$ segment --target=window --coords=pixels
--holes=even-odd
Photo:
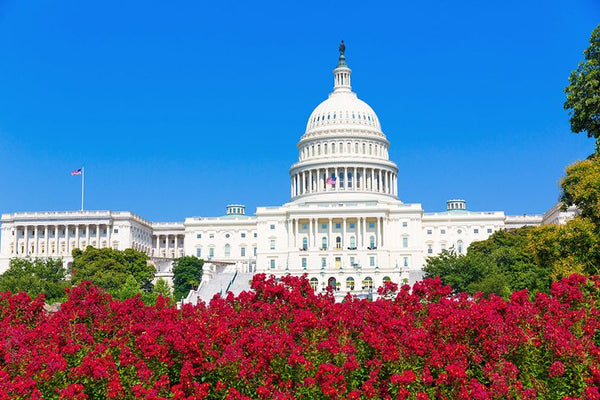
[[[355,236],[351,236],[350,239],[350,247],[352,248],[356,248],[356,240]]]
[[[241,233],[241,238],[245,238],[246,237],[246,233]]]
[[[324,268],[325,268],[327,264],[327,260],[326,257],[322,257],[321,262],[321,267]]]
[[[228,233],[224,236],[227,238],[231,237],[230,236],[230,234]]]
[[[353,266],[355,265],[355,257],[350,257],[350,265]]]
[[[257,233],[254,233],[253,236],[255,239],[257,237]]]
[[[475,228],[474,230],[474,234],[478,234],[479,233],[479,229]]]
[[[336,237],[336,249],[341,249],[342,247],[341,241],[341,237],[337,236],[339,237]]]
[[[275,239],[271,239],[270,242],[270,248],[271,250],[275,250]]]
[[[492,229],[490,228],[488,228],[487,231],[487,233],[492,233]]]
[[[432,254],[433,252],[432,245],[430,244],[428,245],[426,246],[428,246],[427,251],[428,254]]]
[[[271,230],[274,230],[275,229],[275,225],[273,224],[271,224],[270,227]]]
[[[370,266],[373,267],[375,266],[375,258],[376,257],[372,256],[370,258]]]
[[[214,234],[210,234],[209,237],[210,239],[214,239]]]
[[[458,254],[462,254],[463,250],[463,243],[460,239],[457,243],[457,250]]]
[[[355,229],[355,223],[350,223],[349,225],[350,229]]]
[[[369,290],[373,288],[373,281],[371,277],[367,277],[362,281],[363,287],[363,289],[365,289]]]
[[[308,246],[308,238],[306,237],[305,236],[302,240],[302,248],[303,250],[307,250]]]
[[[302,229],[305,230],[306,230],[308,226],[306,225],[308,224],[302,224]]]
[[[402,227],[406,228],[408,226],[408,222],[407,221],[403,221],[402,223]]]
[[[246,249],[245,247],[241,247],[240,252],[241,257],[245,257],[246,253]]]
[[[446,230],[445,229],[441,229],[440,233],[443,234],[447,233],[446,232]]]
[[[336,223],[335,225],[335,229],[340,229],[341,228],[341,224],[340,223]]]
[[[368,246],[372,249],[376,248],[375,247],[375,236],[371,235],[369,240],[370,246]]]
[[[403,265],[406,267],[408,267],[408,257],[403,257]]]
[[[458,229],[457,233],[460,234],[462,233],[462,230],[460,229]]]
[[[325,250],[327,249],[327,237],[323,236],[325,237],[322,237],[322,249]]]
[[[118,228],[114,228],[113,232],[116,233],[120,232],[119,231]],[[64,235],[64,230],[63,233]]]
[[[369,228],[374,228],[375,227],[375,223],[374,222],[370,222],[369,224]]]
[[[196,257],[200,258],[201,256],[201,250],[202,249],[198,248],[196,250]]]
[[[325,230],[327,229],[327,224],[322,224],[321,227],[324,231]]]
[[[214,248],[212,247],[210,248],[209,249],[209,256],[210,258],[214,257]]]
[[[310,280],[310,284],[313,289],[313,290],[317,290],[318,286],[318,279],[316,278],[311,278]]]
[[[271,259],[270,262],[270,267],[271,269],[275,269],[276,264],[276,260],[275,259]]]
[[[349,276],[346,280],[346,289],[349,290],[354,290],[355,284],[354,278],[350,277]]]
[[[307,267],[307,259],[308,258],[305,257],[301,258],[301,262],[302,268],[306,269]]]
[[[430,235],[432,234],[432,229],[427,229],[427,234]]]
[[[402,244],[403,248],[408,248],[408,239],[407,237],[403,237],[402,240]]]
[[[253,250],[253,255],[256,256],[257,254],[257,247],[254,247]]]

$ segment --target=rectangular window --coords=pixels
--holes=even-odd
[[[303,257],[301,260],[301,262],[302,268],[306,268],[307,266],[307,258]]]
[[[210,239],[214,239],[214,234],[210,234],[209,237]]]
[[[402,227],[406,228],[408,226],[408,222],[407,221],[403,221],[402,223]]]
[[[201,256],[201,250],[199,247],[196,252],[196,255],[199,259]]]
[[[351,266],[354,266],[355,264],[355,257],[350,257],[350,262]]]
[[[209,248],[209,257],[212,257],[210,258],[214,257],[214,248]]]
[[[241,233],[241,238],[245,238],[246,237],[246,233]]]
[[[479,232],[479,231],[476,227],[474,230],[475,235],[476,234],[480,233]]]
[[[275,269],[275,265],[276,261],[275,259],[271,259],[270,262],[270,267],[271,269]]]
[[[402,238],[402,242],[403,248],[407,248],[408,246],[408,239],[409,238],[406,237]]]
[[[271,230],[274,230],[275,229],[275,225],[273,224],[271,224],[270,227]]]
[[[370,258],[370,266],[373,267],[375,266],[375,258],[376,257],[372,256]]]
[[[349,224],[350,228],[351,229],[355,229],[355,223],[351,223]]]
[[[200,234],[198,234],[196,235],[197,239],[201,239],[202,235]]]
[[[432,245],[428,245],[427,253],[430,254],[434,253],[433,252]]]
[[[305,230],[307,229],[307,224],[302,224],[302,229]]]
[[[275,250],[275,239],[271,239],[270,242],[270,248],[271,250]]]
[[[327,260],[324,256],[321,260],[321,264],[322,268],[325,268],[327,264]]]
[[[370,222],[369,224],[369,228],[374,228],[375,227],[375,223],[374,222]]]
[[[256,256],[257,254],[257,247],[254,247],[253,250],[253,255]]]
[[[253,236],[254,237],[256,238],[257,237],[257,233],[254,233]]]
[[[327,224],[322,224],[321,227],[324,231],[325,230],[327,229]]]
[[[340,223],[336,223],[335,225],[335,229],[340,229],[341,228],[341,224]]]
[[[441,229],[440,233],[443,234],[447,233],[446,232],[446,230],[445,229]]]
[[[246,253],[246,251],[245,247],[242,247],[241,250],[241,257],[245,257]]]
[[[432,229],[427,229],[427,234],[430,235],[432,234]]]
[[[492,233],[492,229],[490,228],[488,228],[487,231],[487,233]]]
[[[403,265],[406,267],[408,267],[408,257],[404,257],[403,260]]]
[[[120,232],[119,231],[118,228],[114,228],[113,232],[116,233]],[[64,235],[64,230],[63,233]]]

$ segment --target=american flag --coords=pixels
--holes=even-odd
[[[331,185],[335,185],[336,183],[336,178],[334,177],[329,177],[328,179],[327,177],[326,183]]]
[[[82,169],[80,168],[78,169],[76,169],[71,172],[72,177],[73,176],[77,175],[81,175],[82,173]]]

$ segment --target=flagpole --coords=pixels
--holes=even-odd
[[[81,211],[85,210],[84,209],[84,167],[82,167],[81,170],[82,173],[81,174],[82,177],[81,182]]]

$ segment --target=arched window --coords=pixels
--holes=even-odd
[[[375,248],[375,236],[371,235],[369,241],[370,245],[369,247],[373,248],[371,249]]]
[[[332,143],[331,146],[331,151],[333,155],[336,151],[336,148],[335,143]]]
[[[354,290],[355,286],[355,282],[354,278],[350,277],[349,276],[346,280],[346,290]]]
[[[336,290],[337,286],[337,282],[335,277],[330,277],[328,280],[328,287],[329,287],[334,290]]]
[[[341,249],[342,245],[341,244],[341,237],[339,236],[335,238],[336,242],[336,249]]]
[[[323,236],[325,237],[322,237],[322,249],[325,250],[327,249],[327,237]]]
[[[225,244],[224,249],[225,257],[230,257],[230,246],[229,244]]]
[[[356,248],[356,240],[355,236],[351,236],[350,239],[350,247],[352,248]]]
[[[302,247],[305,251],[308,247],[308,238],[306,237],[305,236],[302,240]]]
[[[313,277],[313,278],[310,279],[310,283],[311,287],[315,290],[317,290],[319,281],[318,280],[318,279]]]
[[[457,252],[458,254],[462,254],[463,252],[463,241],[461,240],[460,239],[457,243]]]
[[[364,289],[368,290],[373,288],[373,279],[370,277],[366,277],[362,282],[363,289]]]

